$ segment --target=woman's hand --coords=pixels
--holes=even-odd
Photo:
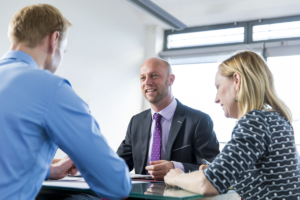
[[[165,184],[167,185],[174,186],[178,185],[176,183],[176,178],[181,175],[185,173],[183,172],[178,168],[175,169],[172,169],[168,172],[164,178]]]
[[[209,165],[206,165],[202,164],[201,166],[200,164],[199,170],[203,170],[207,168]]]
[[[192,192],[201,194],[205,196],[212,196],[217,195],[219,194],[218,190],[214,187],[206,177],[204,174],[203,170],[196,171],[191,173],[188,173],[184,174],[181,170],[177,169],[172,169],[165,177],[165,183],[172,186],[178,186],[181,188]]]

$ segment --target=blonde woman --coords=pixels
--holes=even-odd
[[[216,102],[220,104],[224,111],[226,117],[239,119],[237,124],[232,131],[232,138],[217,157],[211,165],[206,168],[202,166],[199,171],[188,174],[184,174],[179,169],[171,170],[165,177],[166,184],[183,188],[191,191],[209,196],[226,193],[231,185],[241,197],[246,200],[251,199],[300,199],[300,175],[298,165],[297,151],[295,146],[293,129],[291,124],[292,120],[292,116],[290,111],[287,107],[277,96],[274,87],[273,76],[267,65],[261,57],[255,53],[250,51],[244,51],[239,53],[224,61],[220,66],[216,75],[215,84],[217,89]]]

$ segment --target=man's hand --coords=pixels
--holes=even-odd
[[[78,171],[73,162],[68,156],[67,156],[63,158],[63,159],[56,163],[55,164],[51,164],[50,168],[50,172],[49,179],[55,180],[63,178],[68,175],[75,175]]]
[[[168,185],[173,186],[177,186],[177,184],[175,180],[177,177],[185,173],[181,171],[183,170],[181,170],[177,168],[175,169],[170,170],[170,171],[164,178],[165,184]]]
[[[145,169],[149,171],[148,172],[154,179],[154,180],[158,181],[162,181],[164,180],[164,176],[172,169],[174,169],[174,165],[173,162],[168,161],[164,160],[159,160],[157,161],[150,161],[151,166],[150,164],[148,167],[147,165]]]

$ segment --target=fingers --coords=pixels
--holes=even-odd
[[[169,175],[176,174],[175,170],[177,169],[172,169],[166,174]]]
[[[146,166],[146,170],[148,170],[155,171],[160,170],[164,168],[164,165],[162,164],[158,164],[156,165],[152,165]]]
[[[58,163],[56,164],[58,164],[61,171],[65,171],[65,173],[69,173],[67,172],[70,171],[71,168],[75,167],[75,166],[72,160],[67,156],[66,156]]]
[[[159,171],[148,171],[150,175],[158,177],[156,176],[163,176],[167,174],[163,171],[161,170]]]
[[[181,169],[177,168],[172,170],[174,170],[174,171],[181,174],[182,173],[184,173]]]
[[[171,169],[164,177],[165,184],[171,186],[175,186],[174,179],[176,176],[183,173],[180,169],[176,168],[177,169]]]
[[[166,171],[161,170],[159,171],[148,171],[151,176],[152,176],[154,180],[159,181],[163,181],[164,179],[165,174],[166,176]]]
[[[74,169],[71,169],[69,174],[73,176],[75,176],[76,175],[78,171],[77,168],[72,168]]]
[[[150,164],[153,165],[160,164],[166,162],[166,160],[158,160],[156,161],[150,161]]]
[[[171,181],[172,180],[172,176],[169,175],[169,173],[164,177],[164,181],[167,186],[174,186]]]
[[[203,170],[207,168],[209,165],[200,165],[199,170]]]
[[[165,170],[161,170],[155,171],[149,170],[148,173],[152,176],[154,180],[158,181],[162,181],[164,176],[166,175],[166,171]]]
[[[65,173],[68,175],[73,175],[71,176],[77,175],[75,174],[79,171],[78,170],[74,164],[72,164],[72,166],[68,168],[67,172]]]
[[[166,174],[171,176],[175,175],[182,174],[184,173],[181,169],[177,168],[176,169],[172,169]]]
[[[173,163],[168,161],[162,160],[158,160],[160,161],[154,161],[149,163],[153,165],[150,165],[145,167],[146,170],[148,170],[148,172],[154,179],[155,180],[162,181],[164,180],[164,176],[168,173],[170,169],[170,162],[173,167]]]

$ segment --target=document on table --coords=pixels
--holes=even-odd
[[[66,188],[85,189],[90,189],[89,185],[88,185],[84,179],[85,178],[75,177],[70,177],[68,176],[64,178],[59,180],[48,180],[44,181],[42,185],[45,187],[61,187]],[[132,180],[132,184],[140,183],[159,182],[164,182],[162,181],[154,181],[151,175],[147,175],[135,174],[130,173],[131,180],[132,179],[139,179],[137,180]]]
[[[91,188],[89,186],[85,181],[84,178],[69,177],[65,177],[65,178],[58,180],[48,180],[44,181],[42,185],[46,187],[59,187],[70,188],[83,189],[87,189]]]
[[[153,181],[153,177],[151,175],[147,175],[135,174],[130,173],[131,180],[132,179],[152,179]]]

